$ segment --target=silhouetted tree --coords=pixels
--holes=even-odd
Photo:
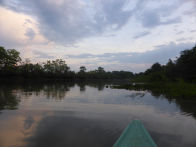
[[[177,71],[179,74],[179,76],[185,78],[183,79],[191,80],[196,79],[196,46],[194,47],[190,50],[186,50],[182,51],[180,56],[176,61],[176,65]]]
[[[4,49],[5,48],[0,46],[0,69],[2,69],[5,65],[7,58],[8,54],[7,56],[7,51]]]
[[[180,79],[183,79],[187,81],[196,81],[196,46],[191,49],[182,51],[180,57],[174,62],[170,59],[166,65],[164,66],[162,66],[158,63],[153,64],[151,67],[152,68],[147,69],[144,73],[136,74],[135,79],[139,79],[147,81],[172,81]]]
[[[65,62],[66,61],[64,61],[61,59],[57,59],[52,61],[48,60],[45,64],[44,62],[44,72],[48,73],[49,76],[65,76],[70,70],[70,69]]]
[[[98,72],[100,73],[104,73],[105,72],[103,67],[98,67]]]
[[[17,71],[17,65],[20,60],[21,62],[21,59],[19,55],[20,53],[14,49],[10,49],[6,50],[4,47],[0,47],[0,72],[1,76],[6,76],[4,75],[9,76],[15,74]]]
[[[85,71],[86,73],[86,67],[85,66],[81,66],[80,68],[80,72],[84,73]]]

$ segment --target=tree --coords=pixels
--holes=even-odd
[[[56,75],[64,74],[68,72],[70,69],[67,65],[64,60],[60,59],[57,59],[52,61],[48,60],[45,64],[44,62],[44,71],[51,74]]]
[[[21,59],[19,55],[20,53],[14,49],[10,49],[6,50],[4,47],[0,47],[0,69],[9,70],[10,70],[16,67],[17,64],[20,60],[21,62]]]
[[[98,72],[100,73],[104,73],[105,72],[104,69],[105,68],[99,67],[98,68]]]
[[[166,63],[165,70],[166,76],[170,79],[174,80],[176,77],[176,67],[174,62],[170,59],[169,60],[167,64]]]
[[[86,67],[85,66],[81,66],[80,68],[80,72],[83,73],[86,71]]]
[[[17,65],[18,62],[22,60],[21,59],[19,55],[20,55],[20,53],[14,49],[9,49],[7,50],[8,58],[8,64],[9,66],[13,66]]]
[[[7,56],[7,52],[4,47],[1,47],[0,45],[0,69],[4,67],[5,65],[6,60]]]
[[[180,56],[176,61],[176,65],[177,71],[181,77],[185,78],[183,79],[191,80],[196,79],[196,46],[194,47],[190,50],[186,50],[182,51]]]
[[[162,66],[157,62],[158,63],[154,63],[151,67],[151,71],[154,72],[158,72],[162,70]]]
[[[78,78],[82,79],[86,78],[86,67],[85,66],[81,66],[80,69],[80,70],[77,75],[78,75]]]

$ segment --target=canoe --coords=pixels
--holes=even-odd
[[[113,146],[114,147],[157,147],[157,146],[154,142],[150,135],[144,127],[140,120],[133,120],[125,129],[122,133],[121,135]]]

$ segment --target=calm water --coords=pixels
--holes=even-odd
[[[66,83],[46,83],[42,82],[38,83],[26,83],[14,84],[12,83],[0,85],[0,147],[93,147],[108,147],[112,146],[123,130],[133,119],[140,119],[156,143],[160,147],[196,147],[196,101],[187,100],[187,101],[168,99],[161,95],[157,95],[151,92],[145,91],[134,91],[119,89],[113,89],[109,86],[116,83],[100,82]]]

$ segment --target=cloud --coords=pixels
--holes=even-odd
[[[191,49],[195,44],[192,42],[182,43],[178,43],[170,42],[170,43],[163,45],[155,46],[153,50],[140,53],[136,52],[123,52],[115,53],[93,54],[88,54],[70,55],[66,55],[66,61],[73,61],[77,61],[77,64],[71,64],[71,68],[77,71],[78,70],[80,66],[86,66],[88,70],[93,70],[100,66],[103,67],[106,71],[123,70],[135,72],[142,72],[149,68],[153,63],[158,62],[162,64],[166,64],[167,63],[169,59],[175,60],[175,57],[178,57],[180,54],[180,52],[186,49]]]
[[[139,21],[141,21],[142,26],[146,28],[151,28],[156,27],[162,25],[166,25],[179,23],[181,22],[181,18],[180,16],[172,18],[167,18],[165,15],[165,11],[169,11],[171,12],[170,16],[171,15],[173,10],[172,11],[169,9],[175,9],[171,7],[164,7],[164,9],[147,9],[140,13],[139,16],[137,14],[136,17]],[[166,20],[161,20],[164,18]]]
[[[183,2],[185,3],[189,3],[192,7],[192,9],[187,10],[183,13],[186,15],[190,16],[191,15],[196,17],[196,1],[194,0],[187,0]]]
[[[194,38],[190,37],[185,38],[183,37],[178,39],[175,41],[180,41],[178,42],[191,40]]]
[[[187,0],[193,3],[194,7],[196,7],[196,1],[194,0]]]
[[[177,23],[181,23],[181,17],[169,17],[180,5],[181,0],[178,0],[169,5],[164,5],[160,2],[158,3],[152,0],[138,0],[133,2],[129,0],[96,0],[92,1],[80,0],[58,0],[54,1],[50,0],[27,0],[23,1],[17,0],[1,0],[0,5],[20,13],[25,13],[37,19],[38,24],[40,32],[49,40],[58,43],[65,45],[69,45],[86,38],[94,36],[101,35],[106,32],[119,30],[129,22],[130,18],[135,17],[142,26],[146,28],[151,28],[156,27],[161,25],[165,25]],[[153,7],[155,2],[156,8]]]
[[[36,57],[34,58],[39,58],[50,59],[55,57],[53,56],[52,56],[46,53],[38,51],[34,50],[36,51],[33,51],[33,53]]]
[[[48,40],[42,35],[41,35],[37,26],[37,22],[33,18],[28,15],[21,13],[17,13],[15,12],[0,6],[0,44],[5,47],[8,48],[27,48],[38,45],[45,44]]]
[[[139,33],[133,37],[135,38],[133,39],[136,39],[146,36],[150,34],[150,32],[146,31],[144,32]]]
[[[84,58],[90,61],[90,59],[97,58],[100,60],[98,61],[113,63],[111,62],[115,62],[123,64],[131,63],[132,64],[152,64],[156,62],[158,62],[162,64],[164,64],[171,58],[173,58],[179,55],[179,53],[183,50],[192,48],[194,45],[194,43],[182,43],[178,44],[171,42],[170,44],[164,45],[156,46],[154,50],[148,51],[142,53],[132,52],[111,53],[106,53],[97,55],[89,54],[72,55],[68,55],[68,57],[74,59],[74,58],[78,59],[82,59]]]
[[[26,13],[36,17],[39,23],[39,27],[42,34],[48,39],[59,43],[70,44],[74,43],[79,40],[85,38],[92,36],[95,36],[104,32],[107,31],[119,29],[126,24],[131,16],[131,11],[122,9],[127,4],[127,0],[115,1],[117,0],[110,0],[106,1],[102,0],[98,0],[91,2],[89,1],[87,2],[79,0],[59,0],[55,1],[47,0],[33,0],[35,1],[28,0],[24,1],[14,0],[9,1],[5,1],[1,1],[1,5],[18,12]]]
[[[100,10],[96,11],[95,17],[96,23],[97,21],[99,25],[100,24],[104,26],[106,25],[107,26],[108,24],[111,25],[112,28],[117,29],[121,28],[123,25],[127,23],[129,19],[132,15],[132,11],[130,10],[125,10],[123,9],[126,5],[128,2],[128,0],[124,0],[118,1],[114,0],[110,0],[104,1],[106,0],[101,0],[97,3],[95,3],[96,5],[94,6],[97,6],[101,8]]]
[[[19,14],[14,13],[16,12],[10,11],[2,7],[0,7],[0,40],[0,44],[6,46],[4,47],[13,48],[17,46],[23,46],[26,42],[26,36],[23,34],[25,33],[23,24],[24,24],[26,18],[28,18],[28,16],[27,15]]]
[[[176,32],[176,35],[183,34],[185,32],[183,31],[180,31]]]
[[[25,34],[28,38],[29,37],[30,40],[33,40],[35,36],[35,33],[33,29],[31,28],[27,28]]]
[[[88,58],[95,57],[94,55],[86,53],[87,54],[74,55],[66,55],[66,57],[73,58],[82,58],[80,59],[84,58]],[[98,56],[98,55],[97,54],[97,56]]]

